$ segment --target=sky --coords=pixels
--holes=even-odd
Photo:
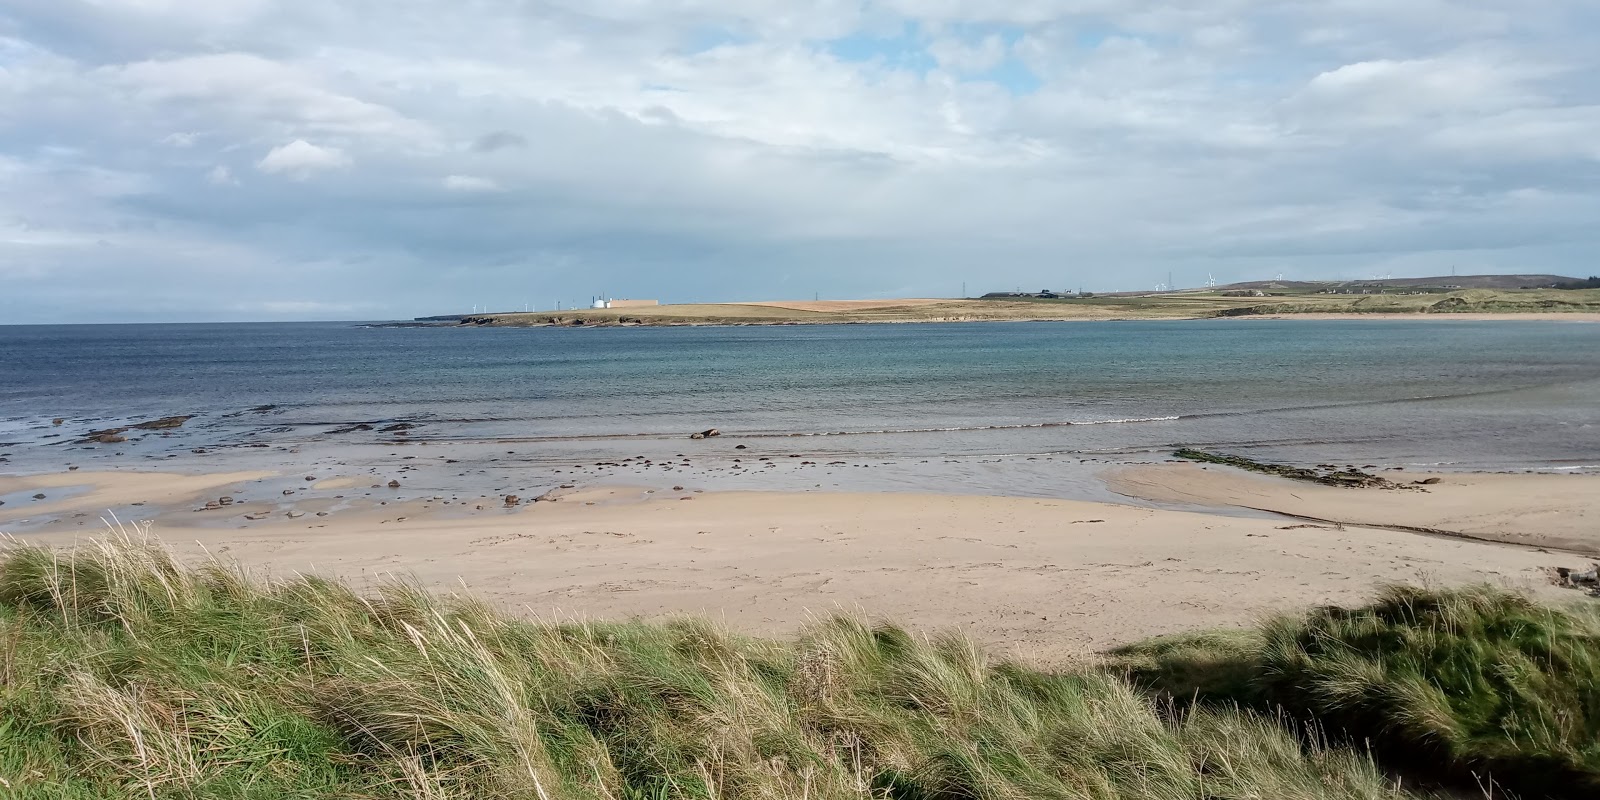
[[[374,319],[584,303],[597,294],[674,302],[945,296],[1020,288],[1107,291],[1251,280],[1532,272],[1587,276],[1600,270],[1600,2],[1566,0],[853,0],[0,0],[0,323],[148,321]]]

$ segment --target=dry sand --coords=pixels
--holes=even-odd
[[[1415,490],[1357,489],[1329,486],[1243,471],[1228,467],[1193,464],[1167,464],[1117,468],[1105,478],[1112,489],[1122,494],[1154,501],[1257,509],[1352,524],[1408,526],[1532,547],[1562,550],[1600,557],[1600,474],[1432,474],[1386,471],[1381,476],[1403,484],[1437,477],[1440,483]]]
[[[1357,603],[1385,582],[1496,583],[1566,598],[1575,594],[1549,586],[1547,567],[1577,565],[1582,560],[1527,548],[1394,531],[1057,500],[888,494],[648,493],[644,490],[608,488],[570,491],[562,499],[505,510],[416,499],[338,509],[326,516],[289,519],[281,506],[250,529],[187,527],[241,510],[197,513],[181,507],[153,514],[155,533],[196,559],[207,552],[281,575],[305,571],[366,581],[406,573],[435,588],[466,588],[504,606],[547,617],[620,618],[699,614],[721,619],[742,632],[787,635],[812,616],[855,610],[924,630],[959,629],[1032,662],[1049,663],[1159,634],[1248,623],[1265,614],[1322,603]],[[143,487],[180,485],[172,479],[121,473],[90,477],[99,490],[71,501],[86,508]],[[84,536],[82,528],[28,533],[26,540],[63,547]],[[236,476],[201,476],[183,487],[213,489]],[[1542,476],[1578,491],[1586,479]],[[246,497],[261,483],[232,487]]]

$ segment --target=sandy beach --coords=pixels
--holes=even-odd
[[[1435,531],[1440,535],[1473,538],[1600,557],[1600,477],[1592,474],[1506,474],[1383,472],[1385,478],[1414,488],[1408,490],[1352,489],[1308,483],[1221,467],[1186,463],[1126,467],[1110,470],[1106,482],[1120,494],[1148,500],[1267,511],[1350,525],[1374,525]],[[1439,481],[1429,486],[1418,481]]]
[[[904,494],[673,492],[610,486],[562,490],[543,500],[505,509],[502,499],[422,497],[398,488],[355,498],[354,479],[327,478],[292,498],[281,496],[271,478],[250,474],[179,476],[127,472],[60,474],[0,480],[0,494],[78,486],[82,491],[50,503],[51,523],[22,538],[59,547],[99,534],[97,510],[137,492],[148,492],[151,530],[191,559],[213,555],[277,575],[308,572],[369,582],[409,574],[434,589],[465,589],[532,616],[565,618],[710,616],[749,633],[787,634],[812,617],[844,610],[897,621],[922,630],[961,629],[1029,661],[1050,663],[1165,633],[1247,624],[1266,614],[1321,604],[1359,602],[1384,583],[1453,585],[1487,582],[1565,598],[1574,594],[1550,585],[1550,568],[1587,564],[1575,551],[1593,552],[1600,536],[1582,528],[1600,502],[1594,476],[1458,476],[1426,493],[1285,486],[1216,470],[1151,467],[1120,471],[1110,478],[1119,490],[1225,506],[1244,505],[1347,521],[1343,526],[1263,515],[1243,516],[1061,500]],[[1516,544],[1455,539],[1358,524],[1466,528]],[[0,528],[38,511],[0,506]],[[220,495],[238,499],[228,506],[205,510],[203,503]]]

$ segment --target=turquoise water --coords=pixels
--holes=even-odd
[[[402,438],[439,445],[501,447],[530,465],[635,455],[663,457],[684,451],[688,432],[716,426],[725,432],[716,452],[742,444],[766,454],[913,464],[953,458],[1154,459],[1183,444],[1209,447],[1273,460],[1492,469],[1579,469],[1600,466],[1600,325],[1549,322],[1393,321],[1209,321],[589,329],[368,328],[347,324],[0,326],[0,451],[14,470],[48,469],[73,459],[136,460],[246,448],[375,447]],[[95,427],[171,414],[199,415],[172,436],[149,435],[116,450],[68,444],[71,436]],[[339,428],[401,421],[417,426],[404,436]],[[917,470],[903,469],[896,480],[915,487]]]

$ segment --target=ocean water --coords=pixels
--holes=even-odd
[[[874,487],[948,489],[962,481],[976,490],[1071,495],[1081,478],[1042,465],[1157,460],[1184,444],[1278,461],[1497,470],[1600,470],[1600,325],[1535,321],[1205,321],[566,329],[371,328],[349,323],[188,325],[0,326],[0,468],[16,471],[59,469],[63,463],[119,463],[206,457],[207,464],[302,449],[341,453],[346,460],[389,458],[398,442],[446,447],[506,470],[625,457],[737,457],[744,453],[889,466]],[[111,448],[70,443],[86,430],[174,414],[198,415],[180,430]],[[726,434],[712,443],[688,442],[687,433],[715,426]],[[404,436],[340,427],[415,424]],[[783,478],[766,478],[758,488],[790,488]]]

